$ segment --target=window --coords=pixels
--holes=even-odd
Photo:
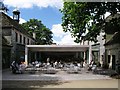
[[[18,41],[18,33],[15,33],[15,37],[17,43]]]
[[[25,45],[25,42],[26,38],[24,37],[23,42]]]
[[[27,45],[29,45],[29,39],[27,39]]]
[[[20,43],[22,43],[22,35],[20,35]]]
[[[115,70],[116,66],[116,56],[114,55],[112,55],[112,69]]]

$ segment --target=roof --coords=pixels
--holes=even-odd
[[[91,46],[94,46],[101,45],[99,44],[101,43],[96,43]]]
[[[108,34],[113,34],[118,31],[120,31],[120,24],[117,23],[120,22],[120,13],[116,13],[118,14],[109,15],[106,19],[105,32]]]
[[[118,18],[116,19],[120,18],[120,13],[115,13],[117,14],[110,15],[106,18],[106,22],[108,22],[113,19]]]
[[[104,44],[105,46],[108,45],[116,44],[120,44],[120,32],[116,32],[110,40]]]
[[[59,52],[67,52],[70,51],[68,52],[81,51],[85,51],[89,49],[89,45],[26,45],[26,47],[33,51],[43,51],[50,52],[48,51]]]
[[[19,13],[21,12],[17,9],[19,8],[15,8],[13,11],[13,13]]]
[[[0,12],[0,16],[2,17],[2,28],[12,27],[19,31],[20,32],[24,34],[33,39],[35,39],[33,37],[29,35],[27,31],[16,21],[9,17],[9,16],[2,12]]]

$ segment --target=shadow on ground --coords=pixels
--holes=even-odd
[[[59,85],[65,83],[69,83],[67,82],[60,81],[60,78],[56,77],[52,77],[52,79],[51,81],[51,79],[49,80],[44,81],[46,80],[3,80],[2,83],[2,87],[3,89],[1,90],[25,90],[23,89],[28,90],[38,90],[38,88],[43,88],[48,85],[53,85],[51,86]],[[51,78],[50,76],[45,77],[47,78]]]

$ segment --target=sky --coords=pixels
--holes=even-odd
[[[12,11],[16,8],[18,8],[20,11],[20,23],[23,23],[33,18],[41,20],[43,24],[53,32],[53,42],[58,44],[61,45],[72,44],[70,45],[77,44],[74,41],[74,40],[71,36],[69,32],[65,33],[65,31],[64,33],[61,25],[62,21],[62,13],[58,10],[61,9],[63,6],[63,1],[61,0],[3,0],[3,3],[8,7],[9,11],[8,10],[8,15],[12,17]]]
[[[70,32],[65,33],[64,31],[63,33],[63,29],[61,25],[62,21],[62,13],[58,10],[62,9],[63,5],[63,1],[61,0],[2,0],[5,5],[6,6],[7,6],[9,10],[8,13],[9,16],[12,17],[12,11],[17,8],[20,10],[20,23],[23,23],[29,20],[29,19],[33,19],[34,18],[42,21],[43,24],[53,32],[53,42],[60,45],[76,45],[78,44],[74,42],[74,38],[72,38]],[[110,13],[106,13],[106,18],[109,14]]]

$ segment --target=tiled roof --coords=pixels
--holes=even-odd
[[[14,20],[4,13],[2,12],[0,12],[0,16],[2,17],[2,27],[10,27],[17,28],[15,29],[22,33],[28,36],[29,38],[30,36],[33,40],[33,37],[29,35],[25,29],[23,28],[22,27],[18,22]]]

